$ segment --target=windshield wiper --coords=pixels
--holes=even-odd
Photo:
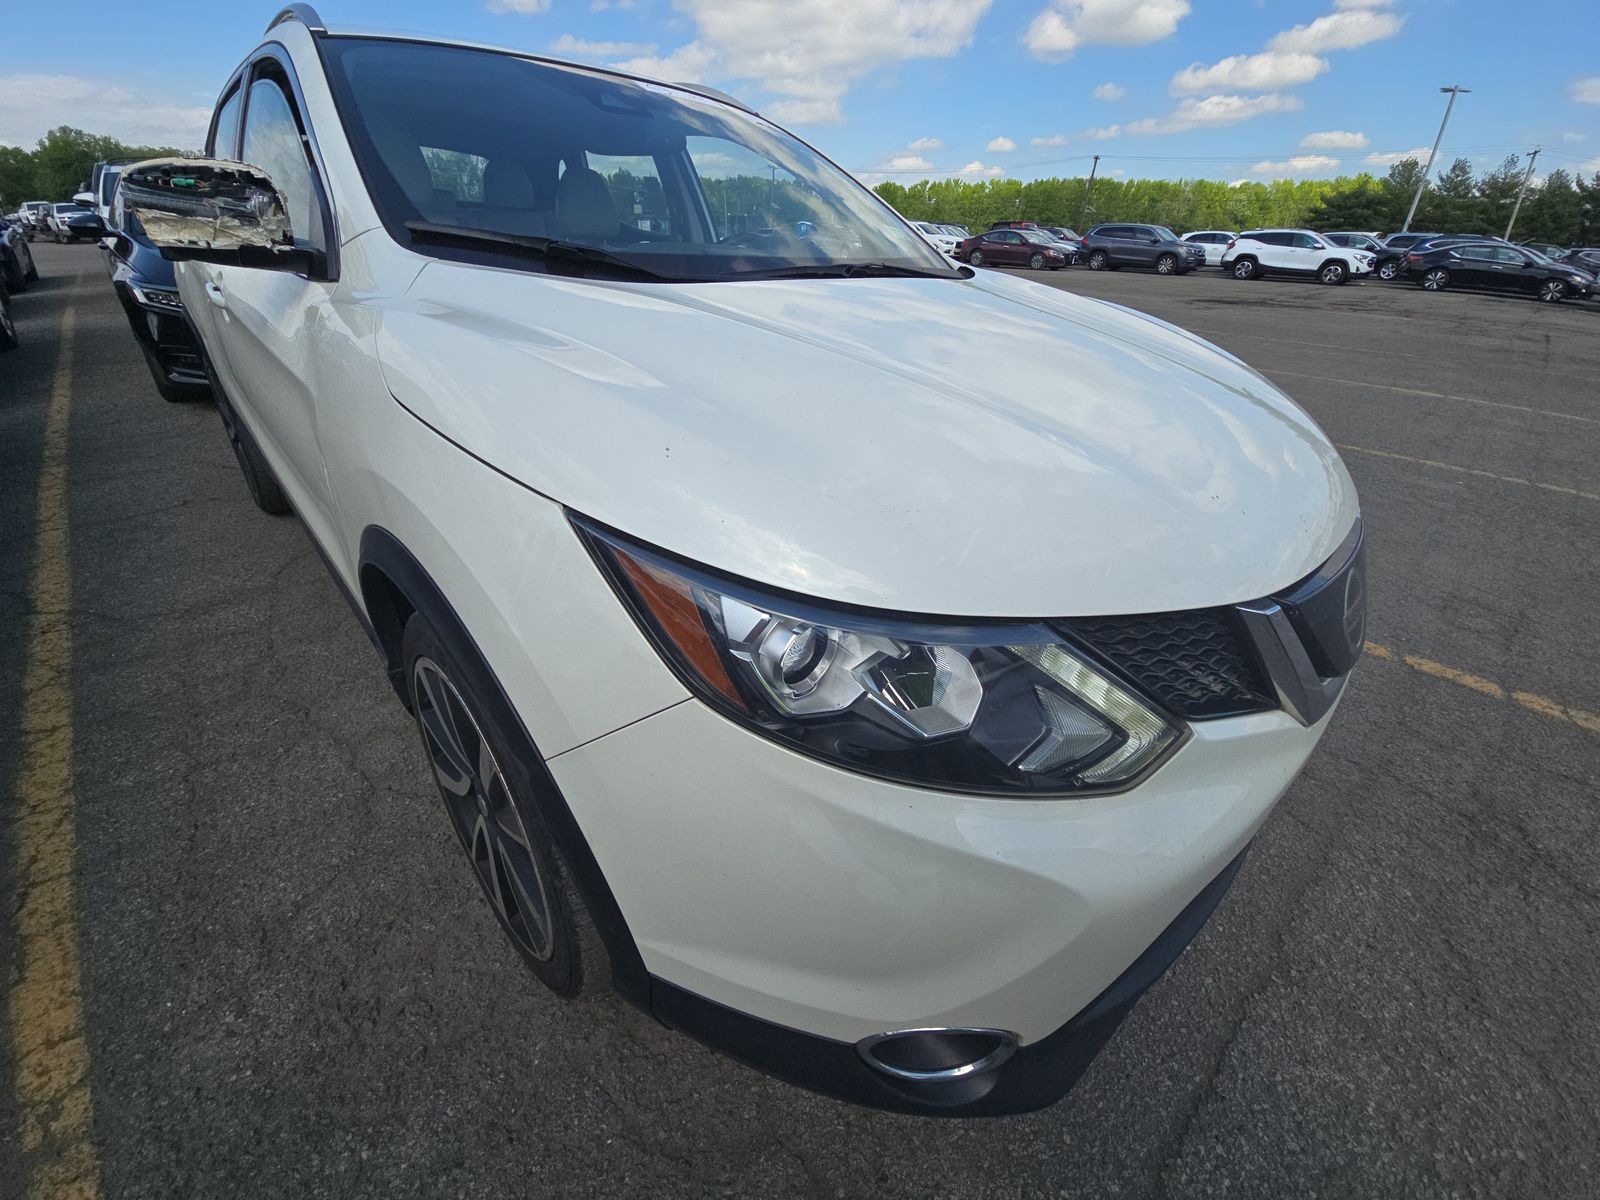
[[[768,279],[899,277],[948,279],[961,277],[958,271],[938,271],[874,261],[833,263],[775,268],[742,273],[740,277]]]
[[[499,251],[543,259],[547,262],[584,267],[597,266],[615,272],[652,279],[673,279],[677,278],[597,247],[534,235],[522,235],[490,230],[439,224],[421,221],[410,221],[405,226],[415,243],[454,245]]]

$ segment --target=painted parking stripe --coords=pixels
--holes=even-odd
[[[1310,380],[1363,388],[1502,409],[1585,424],[1600,426],[1600,418],[1591,417],[1473,397],[1357,380],[1352,380],[1287,370],[1259,368],[1263,374]]]
[[[1498,474],[1479,469],[1348,444],[1336,443],[1337,448],[1343,451],[1393,460],[1485,478],[1505,483],[1531,487],[1571,497],[1600,502],[1600,494],[1558,485]]]
[[[69,412],[73,385],[74,303],[70,298],[60,326],[60,347],[46,419],[36,512],[37,547],[29,594],[31,614],[23,684],[20,767],[16,788],[15,849],[17,975],[10,993],[10,1022],[27,1200],[93,1200],[100,1195],[100,1161],[92,1139],[87,1037],[83,1014],[78,940],[71,672],[71,592],[66,485]]]
[[[1416,655],[1397,652],[1382,644],[1367,642],[1364,649],[1369,656],[1401,664],[1420,673],[1470,689],[1495,699],[1513,703],[1547,718],[1562,721],[1600,737],[1600,714],[1592,713],[1533,692],[1509,689],[1489,679]]]

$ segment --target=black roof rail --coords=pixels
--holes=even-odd
[[[267,32],[286,21],[299,21],[312,33],[327,33],[327,28],[325,22],[311,5],[302,3],[294,3],[280,10],[273,18],[267,27]]]
[[[673,82],[668,85],[677,89],[689,91],[733,106],[754,115],[759,115],[756,109],[732,96],[718,89],[703,84],[684,82]]]

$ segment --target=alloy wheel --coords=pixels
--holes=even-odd
[[[1448,283],[1449,279],[1448,273],[1442,269],[1435,269],[1426,273],[1421,284],[1425,290],[1435,291],[1443,289]]]
[[[554,951],[553,921],[550,895],[526,828],[491,748],[457,688],[435,661],[421,656],[412,668],[418,720],[431,764],[449,814],[485,894],[520,947],[539,963],[549,961]]]
[[[1320,278],[1322,283],[1330,285],[1336,285],[1343,282],[1344,276],[1344,268],[1337,264],[1327,264],[1321,271]]]
[[[1043,254],[1034,253],[1030,258],[1029,263],[1030,269],[1039,270],[1043,268],[1044,262]]]
[[[984,262],[984,255],[979,251],[973,251],[970,255],[970,265],[975,266],[982,266]]]
[[[1169,255],[1163,255],[1157,260],[1156,267],[1157,273],[1164,275],[1172,274],[1176,268],[1176,260]]]
[[[1091,270],[1103,270],[1107,266],[1108,260],[1106,254],[1102,251],[1097,251],[1090,255],[1088,264]]]
[[[1246,280],[1252,278],[1255,273],[1255,265],[1253,261],[1248,259],[1241,259],[1234,264],[1232,273],[1237,279]]]
[[[1378,270],[1379,277],[1386,281],[1391,281],[1399,274],[1399,266],[1397,262],[1391,260],[1383,263]]]
[[[1545,280],[1541,285],[1538,294],[1540,300],[1546,302],[1558,302],[1564,299],[1566,292],[1565,286],[1560,280]]]

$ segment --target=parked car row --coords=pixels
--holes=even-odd
[[[1449,287],[1524,292],[1549,302],[1586,297],[1596,293],[1596,276],[1600,271],[1600,247],[1563,248],[1545,243],[1519,245],[1484,235],[1407,232],[1384,237],[1376,232],[1280,228],[1243,231],[1198,230],[1179,235],[1162,225],[1113,223],[1093,226],[1085,237],[1028,222],[1009,221],[956,243],[951,256],[972,266],[1020,266],[1036,270],[1059,269],[1081,260],[1092,270],[1147,269],[1163,275],[1180,275],[1203,266],[1219,268],[1240,281],[1275,276],[1298,276],[1337,286],[1354,278],[1411,279],[1433,292]]]
[[[15,349],[18,343],[16,328],[11,309],[15,296],[26,290],[29,284],[38,279],[38,273],[24,227],[16,213],[0,217],[0,352]]]

